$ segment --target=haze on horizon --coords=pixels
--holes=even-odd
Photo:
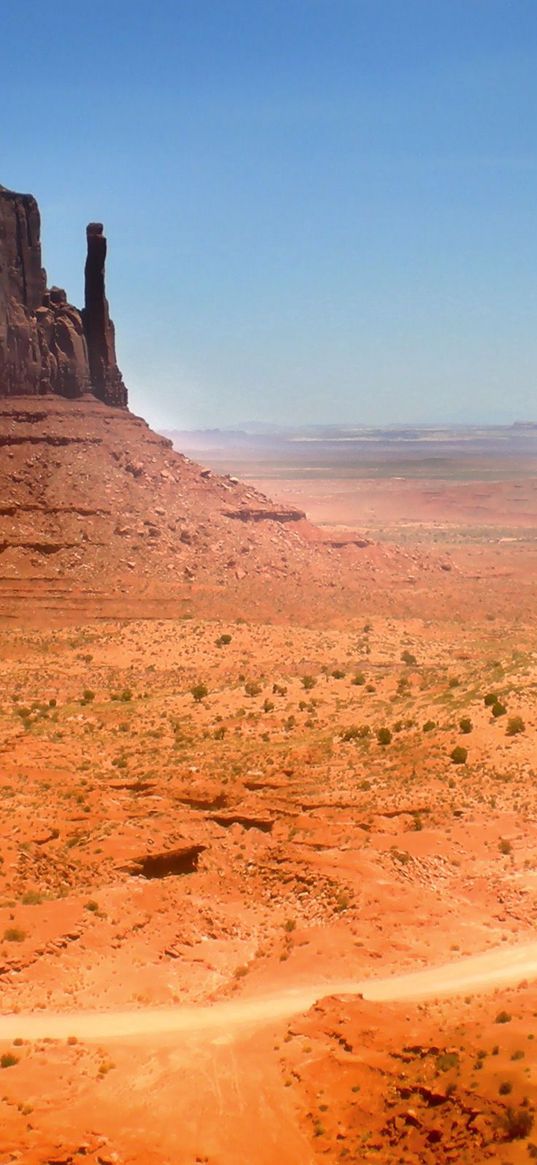
[[[133,408],[158,428],[230,427],[245,420],[286,424],[507,422],[537,418],[537,157],[536,140],[537,10],[534,0],[250,0],[95,1],[91,8],[47,6],[28,0],[23,20],[14,5],[3,13],[0,59],[2,99],[2,185],[36,194],[43,215],[44,260],[51,281],[66,287],[70,300],[81,304],[85,224],[102,218],[110,241],[108,292],[118,337],[118,354]]]

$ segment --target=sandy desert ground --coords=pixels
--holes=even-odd
[[[525,473],[507,480],[360,479],[254,478],[277,501],[304,509],[328,539],[328,573],[292,579],[251,575],[210,591],[192,580],[182,605],[145,591],[122,620],[110,604],[101,618],[59,619],[58,606],[24,622],[16,610],[5,613],[0,629],[1,702],[0,1015],[0,1162],[178,1165],[311,1165],[315,1162],[526,1162],[536,1157],[537,895],[535,484]]]

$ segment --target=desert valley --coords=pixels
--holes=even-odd
[[[537,1157],[537,796],[535,752],[537,669],[537,502],[533,429],[412,435],[410,450],[396,434],[359,436],[344,458],[329,448],[275,451],[175,447],[128,410],[104,293],[105,238],[99,223],[89,226],[85,308],[80,312],[44,280],[35,200],[0,189],[0,560],[1,775],[0,920],[0,1162],[28,1165],[314,1165],[315,1161],[405,1163],[526,1162]]]

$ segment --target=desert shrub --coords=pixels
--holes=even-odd
[[[499,701],[496,701],[491,708],[492,717],[496,718],[500,717],[506,714],[507,710],[506,706]]]
[[[261,685],[254,681],[247,681],[244,686],[245,694],[252,698],[255,697],[261,693]]]
[[[436,728],[436,722],[430,719],[424,723],[423,728],[424,733],[432,731]]]
[[[23,905],[37,905],[42,903],[43,899],[42,894],[37,891],[28,891],[24,893],[21,900]]]
[[[511,842],[506,839],[501,839],[498,848],[500,853],[507,855],[511,854],[512,850],[512,846]]]
[[[84,703],[92,702],[95,698],[95,692],[90,689],[84,689],[82,699]]]
[[[18,943],[23,942],[26,937],[26,932],[20,928],[14,927],[8,927],[4,932],[3,937],[5,941]]]
[[[19,1061],[17,1056],[12,1053],[4,1053],[0,1058],[0,1067],[4,1069],[16,1065]]]
[[[377,730],[376,736],[379,744],[384,747],[390,744],[392,740],[392,734],[389,728],[385,727],[382,727]]]
[[[484,700],[484,705],[487,707],[491,707],[498,701],[498,697],[497,693],[490,692],[485,695]]]
[[[193,686],[190,690],[192,695],[195,702],[200,702],[207,697],[208,693],[208,688],[206,684],[201,681]]]
[[[121,693],[119,697],[121,701],[126,702],[130,702],[132,699],[132,691],[129,689],[124,689]]]
[[[94,900],[88,900],[84,905],[84,909],[92,913],[97,913],[99,909],[98,903]]]
[[[455,1068],[458,1068],[460,1063],[460,1058],[458,1052],[454,1051],[452,1052],[445,1052],[438,1055],[435,1062],[437,1071],[445,1072]]]
[[[505,1010],[501,1010],[495,1018],[495,1023],[500,1024],[505,1024],[511,1022],[512,1018],[511,1014]]]
[[[459,728],[462,734],[467,734],[471,733],[473,726],[471,719],[468,717],[463,717],[459,722]]]
[[[532,1130],[534,1123],[534,1116],[526,1107],[521,1107],[517,1109],[508,1108],[502,1119],[503,1130],[507,1141],[518,1140],[525,1139]]]
[[[508,736],[512,736],[525,732],[525,722],[521,716],[517,715],[508,719],[506,733]]]
[[[366,683],[364,674],[362,672],[358,672],[352,677],[351,683],[355,686],[362,686]]]
[[[509,1081],[502,1081],[499,1086],[498,1091],[501,1096],[510,1094],[512,1090],[512,1083]]]
[[[265,698],[263,706],[263,710],[265,713],[269,713],[274,710],[274,702],[267,698]]]
[[[316,686],[316,679],[311,675],[304,675],[301,680],[304,690],[308,691],[312,689]]]
[[[416,656],[406,649],[401,653],[401,660],[408,666],[416,665],[417,661]]]
[[[341,733],[341,740],[345,742],[350,742],[359,739],[364,739],[370,735],[370,728],[366,725],[351,725]]]
[[[457,746],[450,752],[450,758],[453,763],[458,765],[466,763],[468,755],[468,750],[461,746]]]
[[[450,677],[449,680],[448,685],[449,689],[453,689],[459,686],[460,684],[460,680],[456,677]]]
[[[232,640],[232,636],[229,634],[223,634],[217,638],[216,643],[216,647],[221,647],[229,644]]]
[[[341,669],[337,668],[333,670],[331,674],[333,678],[338,680],[344,678],[346,673]]]

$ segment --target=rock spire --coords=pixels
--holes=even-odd
[[[109,317],[104,278],[106,243],[101,224],[90,224],[87,229],[88,253],[86,264],[86,303],[82,312],[68,303],[65,292],[57,287],[47,288],[46,273],[42,267],[39,210],[34,196],[15,193],[0,186],[0,397],[52,394],[75,399],[89,392],[110,406],[127,406],[127,392],[116,361],[114,329]]]

